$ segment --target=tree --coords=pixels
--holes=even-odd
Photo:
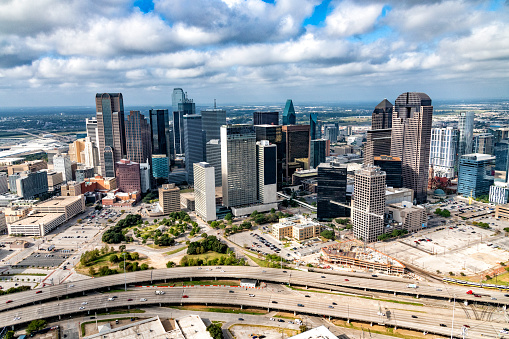
[[[166,265],[167,268],[172,268],[176,266],[175,262],[171,261],[168,261]]]
[[[303,324],[299,326],[300,333],[306,332],[308,329],[306,325]]]
[[[93,276],[97,273],[96,272],[94,267],[90,267],[89,270],[89,275]]]
[[[119,247],[119,251],[122,252],[126,250],[126,245],[120,245]]]
[[[137,252],[133,252],[130,254],[131,260],[139,260],[139,253]]]
[[[335,232],[332,230],[325,230],[320,233],[321,236],[327,239],[329,239],[331,240],[335,238]]]
[[[38,331],[45,328],[47,324],[47,321],[42,319],[36,319],[38,320],[33,320],[28,326],[26,330],[27,335],[29,335],[34,332]]]
[[[118,256],[115,254],[111,254],[109,257],[109,261],[112,263],[116,263],[120,261]]]
[[[14,334],[15,332],[11,330],[12,331],[8,331],[5,336],[4,339],[12,339],[14,338]]]
[[[96,208],[94,209],[99,211],[103,209],[103,208],[102,204],[98,204],[94,207]]]
[[[144,263],[140,265],[140,269],[143,270],[147,270],[149,268],[148,264]]]
[[[227,221],[232,221],[233,219],[233,215],[232,213],[228,213],[228,215],[227,213],[224,219]]]
[[[223,339],[223,336],[221,326],[220,324],[212,324],[207,327],[207,330],[210,334],[212,338],[217,339]]]
[[[207,233],[206,234],[205,232],[201,234],[202,239],[203,238],[206,238],[208,236]]]

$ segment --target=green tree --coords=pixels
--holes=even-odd
[[[89,270],[89,275],[93,276],[97,273],[96,272],[94,267],[90,267]]]
[[[303,333],[307,331],[308,329],[306,325],[303,324],[299,326],[300,333]]]
[[[118,256],[115,254],[111,254],[109,257],[109,261],[112,263],[116,263],[120,261]]]
[[[325,230],[321,232],[320,235],[325,238],[330,240],[335,238],[335,234],[333,230]]]
[[[126,245],[120,245],[119,247],[119,251],[122,252],[126,250]]]
[[[176,266],[175,262],[171,261],[168,261],[166,265],[167,268],[172,268]]]
[[[147,270],[149,268],[148,264],[144,263],[140,265],[140,269],[143,270]]]
[[[212,338],[217,339],[223,339],[223,336],[221,326],[220,324],[212,324],[207,327],[207,330],[210,334]]]
[[[38,331],[45,328],[47,324],[47,321],[42,319],[35,319],[37,320],[33,320],[27,327],[26,331],[27,335],[29,335],[34,332]]]
[[[4,338],[5,339],[12,339],[14,338],[14,334],[15,332],[11,330],[7,332]]]
[[[99,211],[103,209],[103,208],[102,204],[98,204],[94,207],[96,208],[94,209]]]
[[[227,213],[224,219],[227,221],[232,221],[233,219],[233,215],[232,213],[228,213],[228,215]]]

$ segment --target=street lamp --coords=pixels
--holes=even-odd
[[[126,254],[124,251],[123,255],[124,259],[124,270],[125,286],[125,291],[127,291],[126,282],[126,258],[125,260],[126,256]]]

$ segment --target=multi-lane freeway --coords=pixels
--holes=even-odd
[[[447,300],[478,301],[505,305],[509,304],[509,297],[505,297],[503,292],[494,290],[482,291],[485,296],[481,297],[466,294],[468,288],[457,286],[412,281],[398,278],[384,277],[373,277],[352,273],[334,272],[335,274],[251,267],[226,266],[222,267],[186,267],[134,272],[125,275],[121,274],[67,283],[9,295],[0,296],[0,324],[7,325],[25,323],[35,319],[116,307],[152,304],[203,303],[245,305],[284,310],[378,323],[451,335],[450,319],[437,319],[427,316],[411,317],[410,313],[380,315],[372,308],[355,308],[341,303],[340,297],[330,295],[332,300],[338,297],[336,306],[311,299],[292,297],[258,289],[244,291],[237,287],[232,294],[227,288],[198,287],[183,289],[165,289],[166,295],[155,295],[153,289],[131,291],[120,293],[115,301],[109,301],[107,294],[82,296],[86,293],[115,286],[147,284],[174,280],[251,278],[261,281],[320,288],[334,291],[347,289],[397,293]],[[469,320],[470,331],[469,338],[475,337],[476,333],[481,334],[494,333],[498,331],[501,324]],[[463,323],[454,326],[454,335],[459,335]],[[419,288],[408,288],[409,283],[418,284]],[[253,293],[256,297],[249,297],[249,293]],[[439,325],[447,323],[447,328]],[[89,304],[80,306],[83,301]],[[139,301],[144,297],[148,301]],[[67,296],[75,297],[67,300]],[[298,307],[299,302],[304,306]]]

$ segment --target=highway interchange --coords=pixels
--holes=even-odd
[[[406,287],[415,281],[389,277],[370,277],[363,274],[331,272],[324,273],[250,267],[226,266],[222,267],[184,267],[127,273],[125,277],[121,274],[67,283],[9,295],[0,296],[0,323],[5,326],[26,323],[34,319],[47,318],[113,308],[171,304],[214,304],[250,306],[354,320],[418,330],[445,335],[451,335],[452,312],[450,318],[419,315],[413,318],[411,312],[398,311],[381,315],[377,309],[372,307],[356,307],[345,304],[342,296],[328,295],[330,303],[314,297],[304,298],[293,295],[284,295],[264,289],[245,289],[238,287],[203,287],[165,288],[165,295],[155,295],[155,288],[134,288],[134,286],[175,280],[251,278],[261,281],[319,288],[334,291],[354,290],[363,291],[392,292],[438,299],[446,302],[455,297],[457,301],[474,301],[502,305],[509,305],[509,298],[499,291],[478,289],[473,292],[484,294],[481,298],[466,294],[468,287],[421,282],[416,289]],[[496,337],[505,324],[468,319],[468,338],[474,338],[489,334]],[[130,286],[128,292],[123,292],[83,295],[88,292],[123,287],[124,283]],[[460,336],[464,321],[457,319],[452,333],[456,336]],[[113,295],[118,296],[113,302],[107,299]],[[443,328],[440,324],[448,325]]]

